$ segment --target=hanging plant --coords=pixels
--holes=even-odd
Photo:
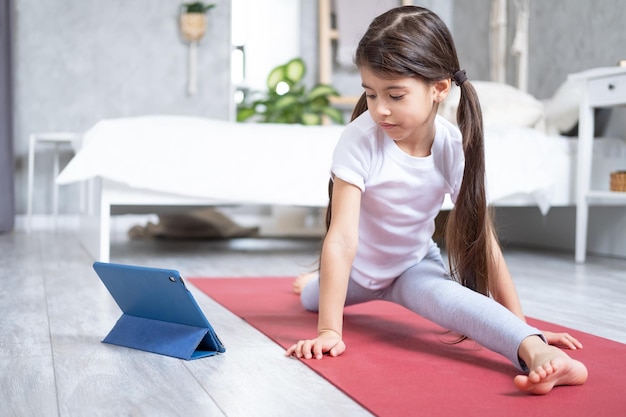
[[[325,115],[335,123],[344,124],[343,113],[331,105],[330,97],[340,95],[331,85],[319,84],[309,90],[304,86],[302,81],[306,71],[305,62],[299,58],[295,58],[271,70],[267,78],[268,92],[251,92],[245,101],[238,106],[237,121],[241,122],[249,120],[265,123],[279,123],[313,125],[321,125]]]
[[[188,3],[183,3],[182,6],[183,8],[185,13],[200,13],[204,14],[217,5],[213,3],[207,4],[206,4],[202,2],[192,2]]]
[[[199,41],[205,33],[206,29],[206,13],[211,9],[215,7],[216,5],[212,3],[208,4],[201,2],[194,2],[190,3],[183,3],[181,6],[181,12],[180,19],[181,31],[186,40],[192,42]]]

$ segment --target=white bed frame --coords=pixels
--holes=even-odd
[[[111,252],[112,216],[127,214],[162,214],[200,207],[238,206],[242,203],[230,201],[221,201],[213,199],[204,199],[134,188],[123,184],[97,177],[87,181],[84,209],[80,216],[79,234],[81,242],[90,255],[96,260],[103,262],[110,262]],[[261,228],[261,235],[266,237],[277,236],[298,236],[302,237],[313,236],[322,236],[324,229],[321,217],[322,207],[306,207],[305,214],[313,214],[316,219],[308,225],[304,217],[297,218],[295,222],[283,215],[281,219],[280,211],[274,206],[274,213],[270,219],[262,219],[256,215],[254,219],[264,224]],[[289,213],[298,215],[303,212],[295,207]]]
[[[96,260],[103,262],[109,262],[111,257],[112,216],[126,214],[162,214],[187,208],[225,206],[240,205],[236,202],[196,198],[134,188],[102,178],[95,178],[87,181],[87,199],[84,212],[80,215],[80,240],[90,255]],[[275,218],[273,226],[262,229],[262,236],[323,236],[324,226],[317,222],[308,227],[304,222],[295,225],[290,224],[288,228],[279,226],[280,218]],[[498,201],[496,207],[522,207],[537,206],[536,202],[531,196],[517,195]],[[447,197],[442,209],[447,210],[452,209],[452,203]],[[571,205],[571,197],[564,196],[567,200],[564,205]],[[321,207],[310,207],[310,209],[324,209]]]

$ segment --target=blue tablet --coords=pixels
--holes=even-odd
[[[179,272],[175,270],[109,263],[95,262],[92,266],[120,308],[123,314],[103,342],[147,351],[189,360],[213,355],[225,352],[225,348],[189,290]]]

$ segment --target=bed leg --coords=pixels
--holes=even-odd
[[[80,227],[80,238],[81,242],[91,257],[95,260],[103,262],[109,262],[110,254],[110,203],[102,188],[101,178],[97,178],[87,181],[85,208],[81,214]]]

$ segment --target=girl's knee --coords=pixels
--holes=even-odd
[[[311,281],[302,290],[300,295],[301,303],[304,308],[309,311],[316,312],[319,310],[319,285],[316,279]]]
[[[314,312],[318,312],[319,308],[319,297],[309,297],[305,296],[305,293],[301,293],[301,303],[304,308],[308,311]]]

